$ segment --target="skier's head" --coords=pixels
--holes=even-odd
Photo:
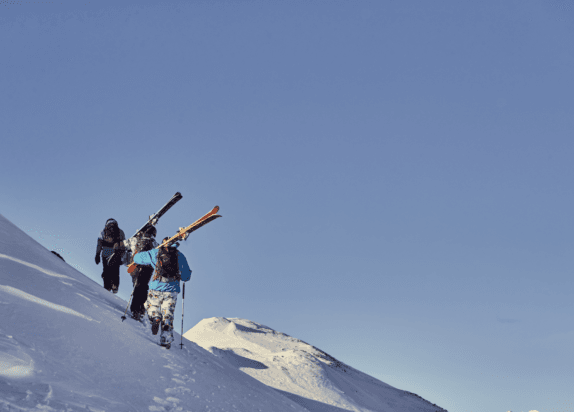
[[[151,226],[147,228],[143,234],[147,237],[155,237],[157,233],[157,231],[155,227],[153,226]]]
[[[118,223],[115,219],[111,218],[106,221],[105,227],[118,227]]]
[[[103,238],[107,241],[111,242],[115,242],[119,240],[120,234],[120,229],[119,229],[117,221],[114,219],[108,219],[106,222],[105,227],[103,231]]]

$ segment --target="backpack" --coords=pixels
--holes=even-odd
[[[158,251],[154,275],[152,280],[159,280],[161,282],[166,283],[181,280],[181,273],[179,269],[178,256],[178,250],[174,247],[161,247]]]
[[[136,245],[134,254],[144,251],[148,251],[154,248],[154,240],[153,238],[141,236],[142,237],[137,237]]]
[[[120,230],[117,223],[114,219],[108,219],[108,220],[102,233],[102,238],[106,246],[112,246],[120,240]]]

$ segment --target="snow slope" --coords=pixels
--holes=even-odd
[[[128,304],[76,270],[36,242],[0,215],[0,411],[254,411],[301,412],[306,410],[290,399],[213,356],[195,344],[186,340],[182,351],[177,344],[181,340],[178,334],[171,351],[158,346],[158,336],[152,336],[149,328],[129,318],[123,323],[120,318]]]
[[[397,389],[338,361],[324,352],[300,340],[248,320],[233,318],[212,318],[203,320],[183,335],[187,338],[197,343],[218,357],[268,386],[278,391],[313,412],[337,412],[342,411],[371,412],[404,412],[425,411],[432,412],[445,410],[411,393]]]

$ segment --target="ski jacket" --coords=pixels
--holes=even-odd
[[[157,261],[158,249],[154,249],[144,252],[140,252],[135,255],[133,259],[134,263],[141,265],[147,265],[155,268]],[[149,289],[164,292],[180,292],[180,284],[179,280],[168,282],[162,282],[159,280],[152,280],[149,285]],[[178,249],[178,265],[181,275],[181,280],[185,282],[191,279],[191,271],[184,255]]]
[[[113,246],[115,245],[111,242],[104,241],[104,232],[103,230],[98,238],[96,255],[102,254],[102,258],[106,258],[112,255],[114,251]],[[118,242],[125,241],[125,235],[123,231],[119,228],[119,238]]]

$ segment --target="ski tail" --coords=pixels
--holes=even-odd
[[[134,237],[140,234],[146,230],[151,226],[155,226],[158,220],[174,205],[182,198],[181,192],[176,192],[172,197],[159,211],[154,214],[150,216],[148,222],[134,234]]]
[[[181,229],[172,237],[163,242],[159,247],[167,246],[178,241],[187,239],[190,233],[198,229],[204,225],[212,221],[221,216],[216,214],[219,210],[219,206],[215,206],[212,210],[203,216],[187,227]]]
[[[180,200],[181,200],[182,196],[180,192],[176,192],[170,200],[156,213],[153,217],[158,219],[162,217],[172,206]]]
[[[200,228],[206,224],[222,216],[220,215],[212,215],[207,218],[194,225],[192,228],[185,232],[188,235],[196,230]]]

